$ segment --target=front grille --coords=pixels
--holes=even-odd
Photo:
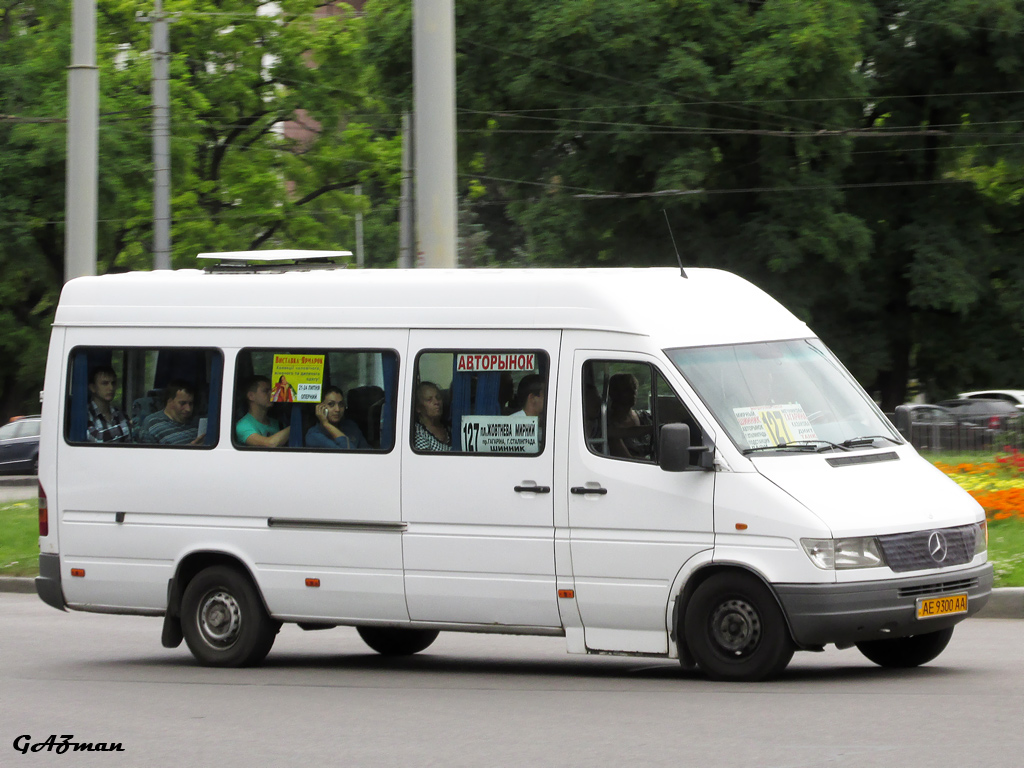
[[[919,585],[911,587],[903,588],[898,590],[899,597],[914,597],[930,595],[939,595],[965,591],[973,589],[978,586],[979,582],[978,578],[972,578],[936,583]]]
[[[933,530],[928,530],[882,536],[878,537],[886,563],[894,572],[903,572],[966,564],[972,560],[975,550],[977,525],[970,525]],[[931,551],[944,541],[946,548],[944,557],[934,558]]]

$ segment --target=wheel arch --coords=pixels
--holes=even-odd
[[[215,566],[224,566],[236,569],[250,581],[266,611],[270,615],[268,606],[250,565],[238,555],[227,551],[212,549],[203,549],[191,552],[180,559],[168,584],[168,595],[162,635],[162,643],[164,647],[173,648],[181,644],[183,637],[180,624],[182,598],[190,581],[204,569]]]
[[[771,582],[758,570],[744,563],[730,562],[711,562],[697,567],[686,579],[679,590],[672,609],[670,632],[670,638],[675,640],[681,662],[688,667],[696,666],[686,644],[685,635],[681,630],[682,617],[685,616],[687,606],[697,588],[711,577],[721,573],[734,572],[743,573],[760,581],[768,590],[777,604],[786,624],[786,630],[796,647],[801,648],[796,642],[788,614]]]

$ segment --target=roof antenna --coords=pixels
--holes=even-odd
[[[678,250],[666,209],[662,209],[665,216],[670,235],[680,269],[681,276],[684,278],[688,278],[684,270],[680,254]]]

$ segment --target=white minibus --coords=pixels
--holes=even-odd
[[[47,361],[40,454],[40,598],[57,609],[163,617],[162,644],[171,649],[184,641],[201,665],[235,666],[259,664],[285,621],[309,630],[353,625],[371,648],[389,656],[421,652],[443,631],[563,636],[569,652],[668,657],[715,679],[749,681],[778,676],[797,650],[855,647],[883,667],[913,667],[930,661],[945,648],[957,623],[984,607],[993,586],[984,510],[908,444],[839,361],[805,324],[756,286],[726,271],[697,269],[354,270],[296,253],[274,253],[279,263],[217,253],[206,268],[72,279],[60,294]]]

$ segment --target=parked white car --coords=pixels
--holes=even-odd
[[[1010,402],[1020,410],[1024,411],[1024,390],[1008,389],[1004,390],[993,390],[975,391],[959,393],[958,397],[962,398],[977,399],[998,399]]]

